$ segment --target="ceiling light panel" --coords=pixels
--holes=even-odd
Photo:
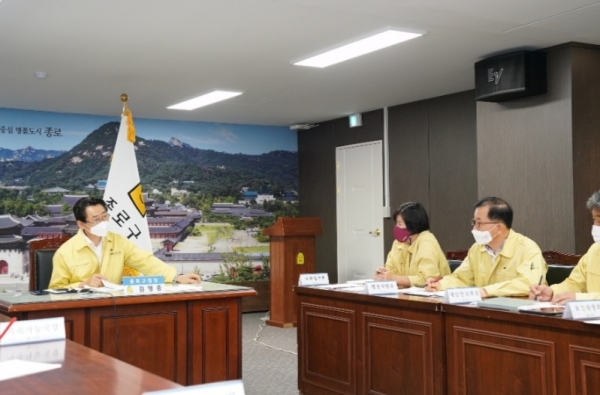
[[[238,96],[242,94],[242,92],[222,91],[217,90],[212,92],[189,100],[167,107],[168,109],[185,110],[192,110],[212,104]]]
[[[293,65],[322,68],[348,60],[360,56],[409,40],[422,36],[424,34],[418,33],[405,32],[396,30],[387,30],[387,31],[368,37],[321,54],[295,63]]]

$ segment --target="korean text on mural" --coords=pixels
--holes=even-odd
[[[53,128],[51,127],[39,128],[17,127],[0,125],[0,134],[7,134],[30,135],[44,135],[47,137],[61,137],[63,136],[61,128]]]

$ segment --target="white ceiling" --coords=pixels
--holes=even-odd
[[[470,89],[474,87],[473,63],[490,55],[521,49],[538,49],[572,41],[600,45],[600,1],[585,0],[189,0],[0,0],[0,108],[7,108],[116,116],[121,112],[120,93],[129,94],[129,104],[135,117],[175,120],[275,125],[318,122],[347,115]],[[324,69],[293,66],[291,62],[381,30],[387,26],[427,32],[423,37]],[[168,106],[216,89],[244,91],[242,96],[193,111],[166,110]],[[46,71],[49,77],[41,81],[34,76],[35,71]]]

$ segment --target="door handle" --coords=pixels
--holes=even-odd
[[[378,229],[377,229],[373,231],[371,231],[368,233],[376,237],[380,235],[381,233],[382,232]]]

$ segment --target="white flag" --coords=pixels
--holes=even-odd
[[[137,164],[134,145],[135,139],[135,131],[130,111],[126,110],[122,117],[115,147],[113,154],[104,197],[111,216],[109,230],[122,235],[126,237],[140,248],[152,252],[149,230],[139,174]]]

